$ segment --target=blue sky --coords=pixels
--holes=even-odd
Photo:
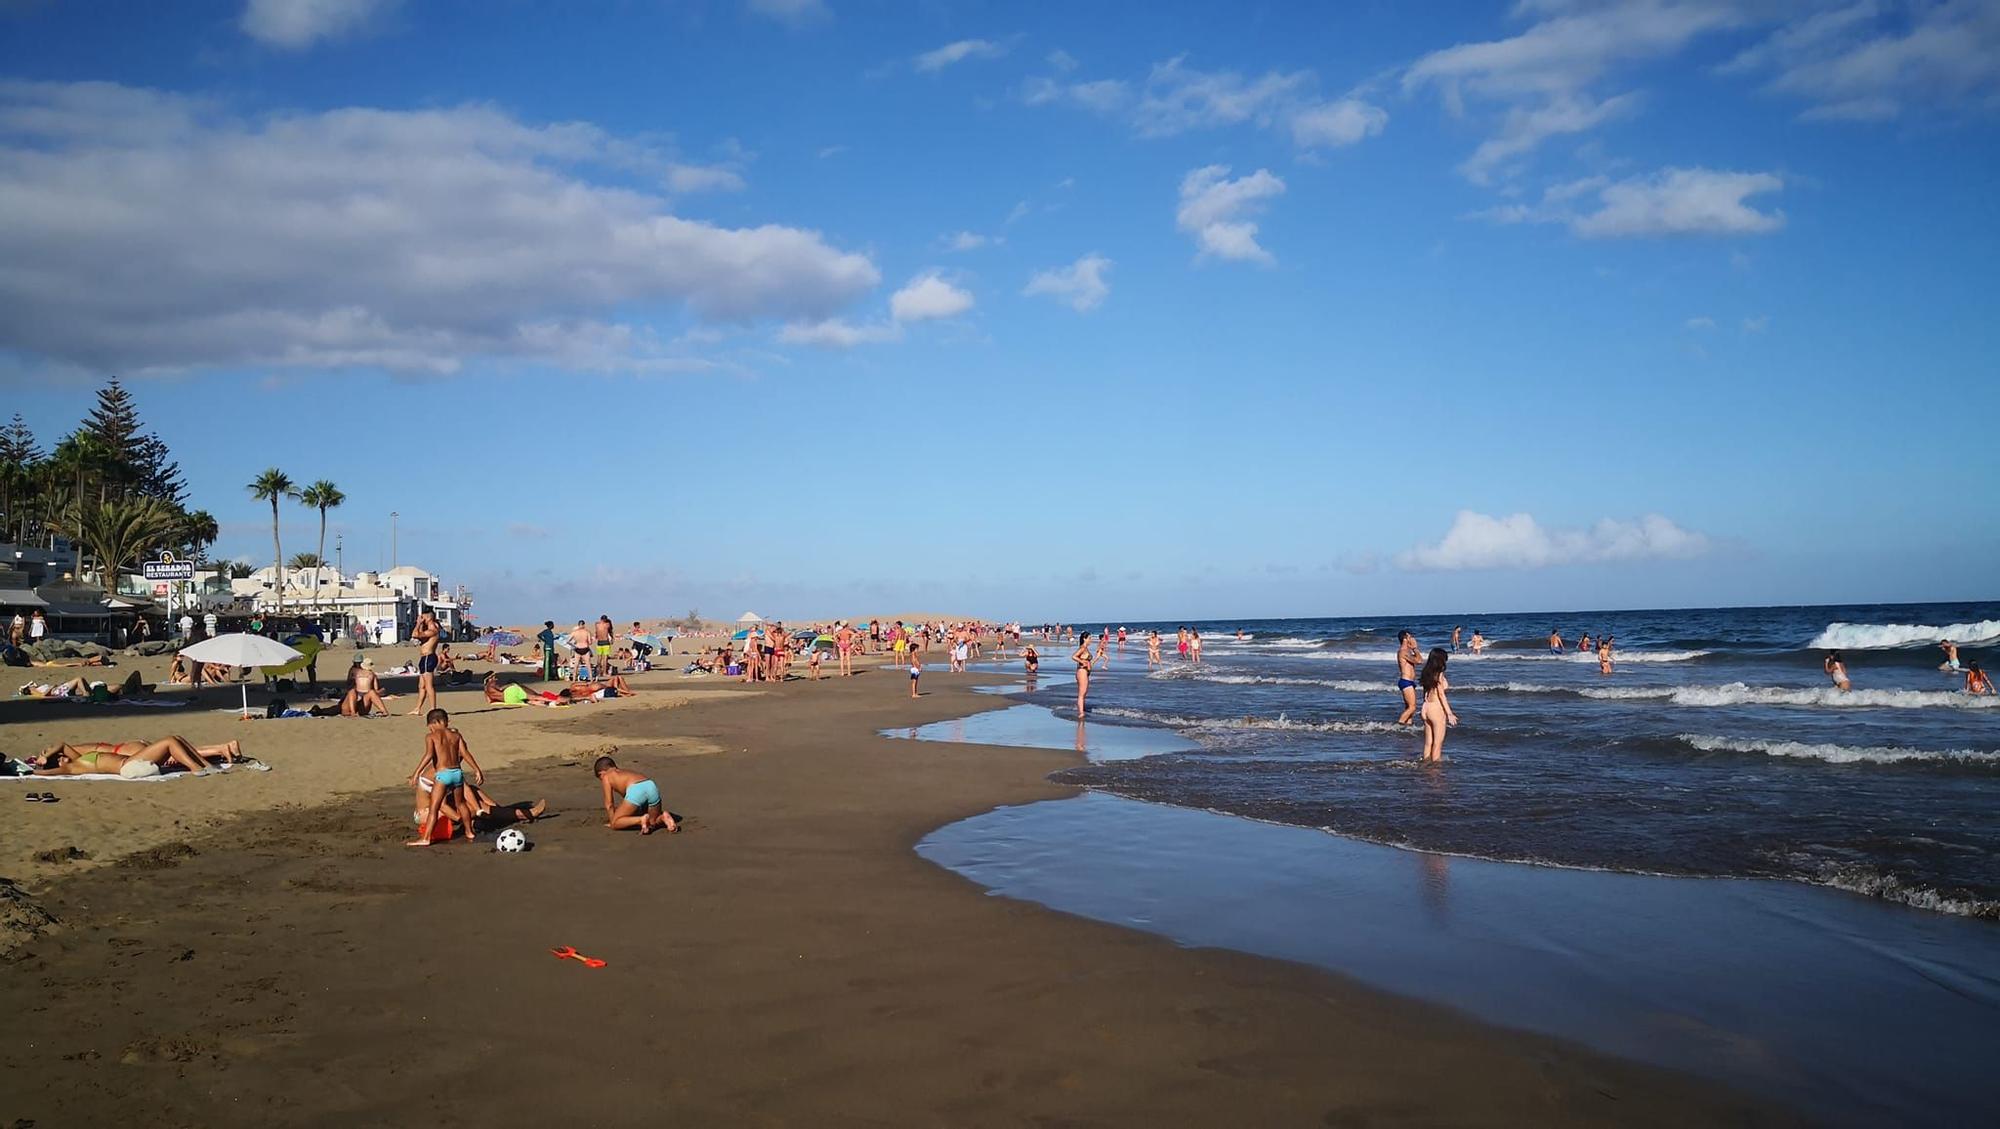
[[[220,551],[261,559],[268,525],[242,485],[267,465],[339,483],[349,567],[386,557],[390,510],[400,511],[401,556],[475,587],[487,618],[842,613],[926,605],[1008,617],[1141,618],[1980,598],[1993,594],[2000,221],[2000,1],[1530,0],[1518,4],[1056,5],[779,0],[559,4],[261,0],[188,5],[10,5],[0,22],[0,391],[48,441],[74,424],[106,372],[123,374],[225,532]],[[286,550],[311,548],[313,518],[289,513]]]

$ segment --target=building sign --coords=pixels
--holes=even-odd
[[[194,566],[192,561],[176,561],[171,553],[163,553],[160,559],[141,563],[144,578],[149,581],[191,581],[194,577]]]
[[[169,585],[166,583],[155,583],[153,586],[153,595],[157,598],[166,598],[169,594]]]

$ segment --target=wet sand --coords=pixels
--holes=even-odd
[[[48,1126],[134,1120],[148,1125],[630,1123],[694,1116],[725,1124],[1174,1124],[1423,1125],[1788,1124],[1790,1116],[1709,1084],[1497,1027],[1297,965],[1172,942],[996,897],[916,856],[912,845],[938,826],[992,808],[1073,794],[1042,779],[1076,754],[891,740],[876,734],[1008,705],[939,672],[917,702],[892,675],[872,674],[663,709],[576,710],[518,721],[558,756],[517,760],[491,778],[501,800],[547,796],[558,815],[527,829],[536,849],[510,857],[473,844],[408,850],[406,789],[246,814],[96,869],[38,883],[35,900],[61,924],[8,957],[0,981],[0,1116]],[[687,830],[648,837],[605,830],[586,754],[602,744],[657,779]],[[559,944],[609,962],[599,970],[549,956]]]

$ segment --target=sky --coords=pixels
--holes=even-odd
[[[1020,619],[1166,619],[1993,598],[1999,531],[2000,0],[1521,0],[1517,3],[1019,5],[951,0],[619,0],[580,5],[508,0],[263,0],[170,4],[0,2],[0,417],[19,411],[48,445],[76,424],[107,374],[123,377],[223,531],[217,553],[265,560],[269,513],[244,487],[268,465],[345,490],[330,523],[352,572],[394,556],[473,588],[484,621],[673,615],[833,616],[925,608]],[[283,516],[286,553],[315,547],[317,515],[294,506]]]

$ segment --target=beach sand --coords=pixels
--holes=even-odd
[[[416,719],[238,723],[216,714],[150,723],[199,738],[237,734],[275,770],[148,786],[68,783],[61,805],[17,804],[4,821],[0,859],[58,925],[9,956],[0,980],[0,1116],[49,1126],[131,1120],[154,1125],[628,1123],[697,1116],[719,1124],[1372,1125],[1786,1124],[1791,1117],[1723,1089],[1370,990],[1334,975],[1241,954],[1179,948],[1158,938],[995,897],[914,855],[912,845],[937,826],[994,807],[1072,794],[1043,779],[1075,754],[883,739],[878,728],[912,726],[1009,704],[968,689],[981,679],[927,672],[920,701],[891,673],[756,690],[653,674],[636,700],[555,711],[462,712],[458,718],[503,802],[546,796],[557,816],[529,827],[533,851],[501,856],[479,844],[407,849],[409,791],[399,786],[419,753]],[[654,774],[687,830],[649,837],[605,830],[588,757],[610,745],[624,764]],[[18,860],[68,844],[90,850],[95,867]],[[562,944],[609,963],[596,970],[548,955]]]

